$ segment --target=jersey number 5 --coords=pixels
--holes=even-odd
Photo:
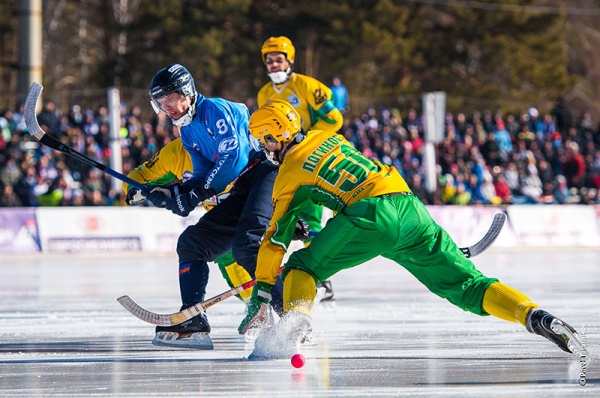
[[[369,171],[378,171],[378,166],[372,161],[361,154],[354,148],[346,144],[340,145],[340,153],[333,153],[324,163],[318,174],[318,176],[342,192],[350,192],[367,179]]]

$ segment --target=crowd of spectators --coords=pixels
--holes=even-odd
[[[487,111],[467,116],[463,113],[446,114],[444,141],[436,145],[437,188],[433,193],[425,189],[425,130],[422,116],[413,107],[404,111],[370,108],[360,115],[352,116],[346,111],[344,126],[340,132],[360,151],[370,157],[395,166],[402,174],[415,194],[426,204],[484,205],[519,204],[598,204],[600,183],[600,134],[588,111],[575,119],[561,102],[543,116],[533,107],[518,115]],[[22,106],[15,110],[5,110],[0,115],[0,207],[37,206],[100,206],[123,205],[122,193],[113,190],[110,176],[74,158],[39,144],[27,134]],[[70,147],[101,163],[109,165],[112,158],[107,107],[101,107],[95,111],[83,109],[75,104],[66,115],[58,112],[52,101],[46,101],[37,119],[44,130]],[[177,136],[177,130],[165,115],[158,115],[151,120],[142,120],[140,107],[121,108],[120,143],[124,174],[153,155]]]
[[[107,206],[124,204],[122,193],[113,189],[112,178],[107,174],[75,158],[37,143],[29,134],[23,118],[23,108],[14,111],[6,110],[0,115],[0,188],[2,192],[0,199],[0,207],[35,206]],[[95,111],[82,109],[79,105],[73,105],[67,115],[56,111],[54,101],[46,101],[37,118],[42,129],[66,145],[94,160],[109,166],[112,155],[108,111],[106,107],[101,107]],[[150,121],[142,120],[140,107],[134,106],[128,110],[122,104],[119,137],[124,175],[136,166],[147,160],[161,148],[176,137],[177,132],[169,118],[162,114]]]
[[[487,111],[468,116],[463,113],[446,113],[444,141],[436,145],[437,189],[432,194],[425,189],[425,169],[424,165],[425,135],[423,118],[414,108],[408,109],[405,118],[398,109],[377,111],[372,108],[351,120],[347,120],[341,132],[357,149],[368,156],[393,165],[400,171],[415,194],[426,204],[484,205],[519,204],[600,204],[598,193],[600,185],[600,134],[594,125],[589,112],[583,112],[575,121],[568,109],[560,101],[552,110],[540,117],[539,111],[532,107],[518,115]]]

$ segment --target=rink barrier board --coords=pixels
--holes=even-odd
[[[204,209],[199,208],[187,217],[183,218],[162,209],[150,207],[38,207],[34,208],[0,208],[0,254],[37,253],[130,252],[165,253],[174,252],[178,237],[187,226],[195,224],[204,213]],[[600,206],[564,205],[516,205],[500,207],[474,206],[427,206],[433,219],[445,229],[459,245],[468,245],[479,240],[487,231],[495,213],[502,211],[507,213],[508,220],[493,246],[498,248],[527,247],[600,247]],[[327,210],[324,215],[324,221],[332,215]]]

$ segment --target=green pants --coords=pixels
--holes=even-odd
[[[313,240],[310,246],[293,253],[286,264],[285,273],[293,268],[306,271],[318,281],[326,280],[339,271],[359,265],[380,255],[402,265],[432,292],[461,308],[479,315],[487,315],[482,306],[483,296],[488,286],[498,280],[485,277],[461,251],[446,231],[436,224],[425,207],[419,199],[412,195],[384,196],[364,199],[348,207],[329,221],[321,232]]]
[[[299,218],[303,219],[309,226],[310,230],[318,232],[322,230],[322,221],[323,207],[314,203],[310,202],[301,209],[299,214]]]

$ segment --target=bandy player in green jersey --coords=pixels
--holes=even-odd
[[[257,103],[260,108],[270,100],[283,100],[292,105],[301,117],[301,124],[304,131],[316,130],[337,132],[343,126],[343,115],[336,107],[333,101],[331,88],[314,78],[294,71],[295,57],[296,50],[291,40],[286,36],[269,37],[261,47],[261,56],[268,76],[271,82],[264,85],[259,91],[257,97]],[[323,207],[311,203],[307,203],[298,215],[307,222],[312,231],[318,232],[322,229]],[[322,301],[330,301],[335,300],[331,281],[321,281],[318,286],[326,289]],[[309,241],[304,242],[308,245]]]
[[[327,279],[338,272],[361,264],[380,255],[404,267],[432,292],[462,309],[478,315],[490,315],[524,325],[528,331],[546,337],[568,353],[582,347],[575,329],[542,309],[522,293],[493,278],[483,275],[461,251],[446,231],[434,221],[421,201],[412,194],[407,184],[395,168],[365,157],[340,135],[332,132],[312,131],[302,135],[299,115],[289,103],[282,101],[270,101],[250,117],[250,132],[280,165],[273,192],[274,213],[259,250],[256,272],[257,283],[253,290],[246,316],[238,328],[244,334],[249,328],[264,327],[269,315],[270,291],[292,237],[299,211],[306,202],[314,202],[330,208],[335,214],[308,247],[294,252],[289,258],[283,271],[284,285],[284,315],[276,326],[263,328],[255,344],[254,357],[263,358],[290,357],[311,329],[310,312],[317,282]]]

